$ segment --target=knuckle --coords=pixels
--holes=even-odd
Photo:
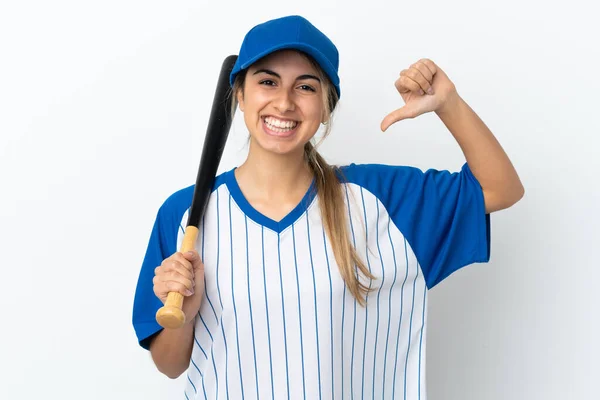
[[[434,75],[437,70],[436,64],[433,61],[429,60],[424,64],[430,69],[430,70]]]
[[[188,268],[189,264],[190,266],[190,262],[182,253],[178,253],[177,261],[180,266],[184,268]]]
[[[164,290],[164,286],[161,282],[157,282],[153,287],[153,291],[155,295],[159,297],[163,294]]]
[[[170,258],[169,256],[170,264],[174,264],[179,262],[180,260],[180,253],[178,252],[176,253],[174,253]]]
[[[419,71],[424,75],[423,76],[427,78],[427,77],[431,75],[431,73],[427,67],[427,66],[422,63],[421,62],[418,66]]]
[[[174,281],[176,281],[179,275],[179,273],[175,271],[173,271],[168,274],[168,276],[169,280]]]
[[[163,272],[168,271],[171,267],[172,263],[172,259],[170,258],[166,258],[161,264],[160,268],[162,271]]]
[[[191,276],[192,274],[191,269],[187,268],[186,266],[180,265],[180,267],[176,270],[176,274],[177,274],[186,278],[192,277]]]

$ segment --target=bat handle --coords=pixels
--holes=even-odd
[[[184,298],[182,294],[178,292],[169,292],[166,300],[164,306],[159,309],[156,314],[156,320],[162,327],[172,329],[182,328],[186,321],[186,317],[182,309],[183,302]],[[195,243],[198,236],[198,228],[190,225],[186,227],[183,239],[181,250],[182,254],[195,248]]]

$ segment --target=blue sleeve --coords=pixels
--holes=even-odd
[[[154,294],[153,287],[154,270],[161,264],[163,260],[177,251],[177,237],[183,215],[187,208],[185,201],[189,196],[173,195],[161,206],[157,214],[150,236],[145,255],[143,259],[134,297],[132,321],[139,344],[145,349],[149,349],[150,342],[153,336],[161,331],[162,327],[156,322],[156,313],[163,304]]]
[[[459,172],[453,173],[431,169],[424,172],[414,167],[375,165],[365,168],[363,173],[364,186],[378,197],[386,208],[393,221],[412,247],[423,272],[427,285],[430,289],[457,270],[469,264],[490,261],[490,215],[486,214],[483,193],[480,185],[466,163]]]

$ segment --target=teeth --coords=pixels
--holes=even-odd
[[[266,124],[271,128],[278,128],[286,130],[292,129],[297,125],[297,121],[282,121],[278,119],[271,117],[266,117],[265,120]]]

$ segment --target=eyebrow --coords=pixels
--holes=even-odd
[[[271,70],[263,68],[256,71],[253,75],[256,75],[260,73],[266,73],[266,74],[274,76],[280,79],[281,79],[281,76],[275,72]],[[304,74],[297,77],[296,80],[314,79],[315,80],[319,82],[321,81],[318,77],[310,74]]]

